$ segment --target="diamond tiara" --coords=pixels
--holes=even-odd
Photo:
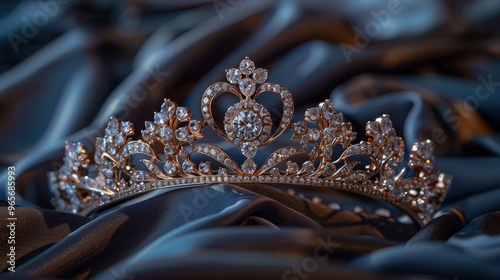
[[[242,184],[260,183],[314,186],[360,194],[386,201],[400,209],[421,226],[430,221],[443,202],[451,183],[451,177],[434,167],[433,145],[430,140],[415,143],[412,147],[408,165],[413,171],[413,177],[405,178],[406,168],[399,167],[404,158],[404,141],[396,135],[389,116],[384,115],[366,124],[367,141],[352,144],[356,136],[349,122],[344,122],[342,113],[336,113],[334,104],[328,99],[305,111],[305,119],[292,123],[294,103],[291,93],[279,84],[267,82],[268,73],[266,69],[256,68],[254,62],[247,57],[237,67],[225,71],[228,82],[214,83],[207,88],[201,98],[201,109],[203,120],[193,120],[189,109],[165,98],[160,111],[154,113],[154,121],[146,121],[139,140],[133,140],[134,128],[132,123],[111,118],[107,125],[104,136],[96,139],[94,164],[91,163],[85,147],[82,143],[66,142],[64,164],[58,171],[49,173],[50,188],[55,198],[53,202],[56,209],[86,216],[104,205],[137,194],[157,189],[219,183]],[[200,142],[208,128],[220,138],[238,147],[245,159],[240,165],[225,150],[216,145]],[[279,125],[275,126],[268,109],[256,100],[261,94],[274,94],[280,99],[282,108]],[[228,107],[222,120],[218,121],[214,116],[212,103],[222,94],[234,94],[240,101]],[[265,147],[290,130],[292,145],[269,151]],[[259,166],[254,159],[257,152],[270,154]],[[201,156],[208,160],[197,160]],[[365,162],[366,166],[359,168]]]

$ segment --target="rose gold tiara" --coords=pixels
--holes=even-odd
[[[201,109],[203,120],[192,119],[190,109],[165,99],[160,111],[154,113],[154,121],[146,121],[141,139],[133,140],[134,128],[130,122],[121,122],[112,117],[108,123],[104,137],[97,137],[94,159],[95,164],[91,164],[83,144],[66,142],[64,164],[58,171],[49,174],[51,189],[55,197],[54,204],[57,209],[87,216],[97,208],[132,195],[156,189],[219,183],[242,184],[256,183],[313,186],[355,193],[383,200],[396,206],[420,225],[426,224],[442,204],[451,183],[451,177],[433,166],[433,145],[430,140],[415,143],[412,147],[408,165],[414,170],[413,177],[405,178],[406,169],[398,167],[404,158],[404,141],[396,135],[388,114],[366,124],[367,140],[352,144],[356,136],[349,122],[344,122],[342,113],[337,113],[333,103],[328,99],[317,106],[306,110],[304,119],[292,124],[294,105],[292,94],[284,87],[275,83],[266,82],[268,74],[267,70],[255,67],[254,62],[247,57],[237,67],[225,71],[228,82],[214,83],[206,89],[201,99]],[[245,159],[238,163],[223,149],[219,146],[201,141],[208,129],[226,141],[238,147]],[[281,102],[279,125],[273,126],[272,116],[265,106],[255,100],[264,94],[275,94]],[[222,120],[214,113],[213,103],[220,94],[234,94],[240,101],[228,107]],[[267,146],[287,131],[291,131],[291,144],[273,151]],[[259,165],[254,159],[258,152],[269,156]]]

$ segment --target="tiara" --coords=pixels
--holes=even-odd
[[[180,106],[166,98],[159,112],[154,112],[154,121],[146,121],[140,139],[134,140],[134,125],[127,121],[120,121],[113,117],[109,120],[103,137],[97,137],[93,165],[83,143],[66,142],[64,163],[57,172],[49,173],[50,188],[54,195],[53,203],[56,209],[87,216],[100,207],[136,194],[158,189],[220,183],[245,184],[253,183],[312,186],[359,194],[388,202],[401,210],[421,226],[430,221],[443,202],[451,183],[451,177],[434,167],[433,145],[431,141],[417,142],[412,146],[407,165],[413,173],[400,166],[404,158],[404,141],[396,135],[390,118],[385,114],[375,120],[366,123],[367,140],[352,144],[356,137],[350,122],[344,122],[342,113],[336,112],[333,102],[328,99],[305,111],[305,118],[293,123],[294,101],[291,93],[284,87],[276,83],[267,82],[268,70],[261,68],[256,68],[254,62],[247,57],[237,67],[226,70],[227,82],[217,82],[207,88],[201,98],[202,120],[193,119],[189,108]],[[281,105],[280,118],[274,122],[268,109],[256,100],[262,94],[274,94],[279,98]],[[241,152],[240,158],[245,159],[238,162],[225,150],[218,145],[200,141],[211,131],[214,137],[222,139]],[[234,94],[240,101],[228,107],[223,116],[215,114],[214,101],[223,94]],[[271,150],[269,145],[286,132],[290,135],[290,145]],[[267,159],[257,165],[255,158],[257,153],[267,154]]]

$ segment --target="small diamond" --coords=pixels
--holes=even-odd
[[[194,120],[192,120],[189,122],[189,126],[192,131],[200,131],[201,127],[201,125],[200,121]]]
[[[173,133],[172,129],[169,127],[165,127],[161,129],[160,136],[166,141],[170,141],[172,139]]]
[[[211,170],[210,162],[202,162],[200,163],[198,168],[200,172],[205,174],[209,174]]]
[[[318,141],[320,137],[320,133],[318,129],[314,128],[313,128],[309,130],[308,134],[308,138],[312,141]]]
[[[164,164],[164,169],[167,174],[170,175],[174,175],[176,172],[176,168],[175,164],[171,161],[166,161],[165,166]]]
[[[146,121],[145,124],[146,130],[150,132],[153,132],[154,134],[155,128],[154,123],[149,121]]]
[[[115,138],[115,143],[118,147],[119,146],[125,143],[125,138],[123,134],[118,134]]]
[[[227,174],[227,170],[224,168],[220,167],[218,171],[218,175],[226,176]]]
[[[113,136],[117,134],[119,130],[119,124],[117,119],[113,118],[112,117],[108,123],[106,131],[108,136]]]
[[[161,112],[163,112],[166,118],[169,119],[173,117],[176,110],[176,104],[171,101],[167,99],[166,99],[162,105],[161,106]]]
[[[393,127],[392,122],[389,118],[388,115],[384,115],[380,121],[380,126],[383,134],[388,135],[392,128]]]
[[[306,118],[308,118],[312,121],[316,121],[319,117],[319,112],[317,108],[310,108],[306,110]]]
[[[333,149],[330,147],[325,147],[324,150],[324,156],[329,159],[331,159],[333,155]]]
[[[256,86],[255,81],[250,78],[243,78],[239,83],[239,88],[242,94],[248,97],[249,96],[250,96],[255,92],[256,88]]]
[[[189,115],[189,109],[185,107],[178,107],[176,113],[177,118],[181,121],[183,121],[187,119]]]
[[[227,70],[226,75],[227,80],[231,83],[233,84],[237,84],[241,81],[242,75],[239,69],[235,68],[230,68],[232,69]]]
[[[324,166],[323,173],[327,176],[328,176],[332,175],[335,171],[336,168],[334,164],[330,162],[327,162]]]
[[[182,169],[187,173],[192,173],[194,168],[194,163],[190,161],[184,161],[182,164]]]
[[[369,135],[373,136],[381,132],[380,129],[380,124],[376,122],[370,121],[366,123],[366,131],[367,135]]]
[[[257,149],[257,145],[251,142],[244,142],[242,146],[241,151],[244,156],[248,158],[252,158],[256,155]]]
[[[246,174],[253,174],[255,171],[257,167],[257,165],[251,158],[247,158],[244,163],[243,163],[241,167],[243,172]]]
[[[254,62],[247,57],[241,61],[239,67],[240,71],[245,75],[251,75],[255,68],[255,66]]]
[[[268,77],[268,72],[267,70],[262,68],[259,68],[255,70],[252,76],[253,79],[256,83],[260,84],[265,83]]]
[[[303,121],[299,121],[301,122],[298,122],[293,125],[293,129],[295,133],[296,134],[300,136],[301,135],[305,134],[305,133],[307,130],[307,126],[305,122]]]
[[[298,170],[298,165],[296,163],[292,162],[288,161],[290,162],[287,162],[287,168],[286,172],[289,174],[295,174],[297,173],[299,169]]]
[[[164,113],[162,112],[155,112],[154,117],[154,122],[160,125],[161,125],[165,124],[167,119]]]
[[[132,129],[133,131],[133,124],[131,122],[127,121],[126,122],[122,122],[121,127],[121,129],[122,133],[129,134],[133,132]]]
[[[164,153],[167,158],[169,158],[173,157],[174,153],[174,150],[172,146],[170,145],[165,145],[164,152]]]
[[[176,138],[181,141],[186,139],[188,135],[188,131],[187,131],[186,127],[182,127],[177,129],[175,135],[176,133]]]
[[[111,178],[114,174],[113,165],[110,161],[106,159],[102,159],[101,167],[101,171],[107,178]]]
[[[324,119],[330,120],[334,113],[335,113],[335,109],[334,104],[329,100],[325,100],[327,101],[322,102],[319,107],[320,107],[322,115],[326,118]]]

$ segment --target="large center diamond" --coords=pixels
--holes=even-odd
[[[259,136],[262,129],[262,121],[258,115],[254,111],[250,110],[243,110],[236,114],[232,121],[233,130],[240,139],[245,140],[250,140],[254,139]]]

